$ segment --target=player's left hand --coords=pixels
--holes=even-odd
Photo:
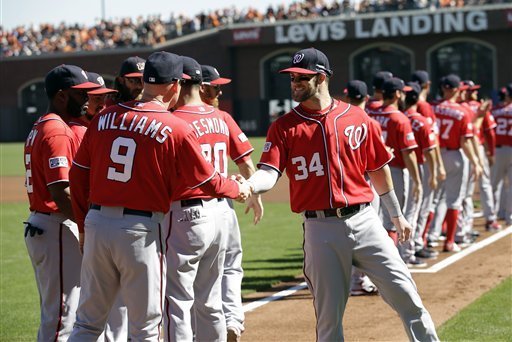
[[[231,176],[231,180],[234,177],[234,180],[238,183],[239,187],[239,195],[235,200],[241,203],[243,203],[251,196],[252,192],[252,188],[250,184],[243,176],[239,174],[235,176]]]
[[[423,192],[423,189],[421,183],[419,183],[413,182],[413,187],[412,192],[414,201],[416,201],[418,202],[422,196]]]
[[[250,197],[247,203],[247,206],[245,210],[245,214],[247,214],[250,210],[251,208],[254,212],[254,216],[253,221],[254,225],[257,225],[262,218],[264,213],[264,210],[261,198],[261,195],[254,195]]]
[[[477,164],[473,166],[473,171],[475,179],[476,180],[478,180],[481,176],[483,172],[482,169],[482,167],[477,162]]]
[[[495,161],[495,156],[491,155],[488,155],[487,158],[488,158],[489,166],[492,167],[494,165]]]
[[[392,217],[391,220],[397,229],[398,236],[398,240],[399,242],[403,242],[408,241],[411,237],[412,231],[412,227],[408,221],[407,221],[403,215],[402,215],[398,217]]]

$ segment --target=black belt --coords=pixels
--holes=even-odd
[[[192,199],[181,200],[181,207],[185,207],[196,206],[198,205],[203,206],[203,201],[208,201],[213,199],[206,199],[194,198]],[[217,198],[216,200],[219,202],[223,201],[223,198]]]
[[[133,215],[147,217],[152,217],[153,215],[154,214],[150,211],[137,210],[135,209],[123,208],[123,214],[128,215]],[[102,205],[92,204],[91,204],[90,208],[96,210],[101,210]]]
[[[357,204],[346,207],[340,208],[333,208],[322,210],[313,211],[315,210],[309,210],[305,211],[305,218],[318,218],[318,211],[323,212],[325,217],[336,217],[341,218],[352,215],[364,209],[369,206],[369,203],[364,203],[360,204]]]
[[[503,147],[503,145],[497,145],[494,147],[499,148]]]
[[[34,211],[35,213],[40,214],[46,215],[50,216],[52,214],[47,212]]]
[[[445,148],[446,150],[453,151],[459,150],[459,148]]]

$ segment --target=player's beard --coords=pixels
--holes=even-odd
[[[400,99],[399,98],[397,105],[398,105],[398,109],[402,112],[405,112],[406,108],[406,104],[404,100]]]
[[[294,101],[299,103],[307,100],[316,94],[318,85],[315,84],[315,86],[306,88],[305,89],[295,90],[292,88],[291,96]]]
[[[83,105],[76,101],[73,97],[69,96],[68,98],[67,107],[67,112],[71,117],[78,118],[82,116],[83,115],[82,113]]]
[[[142,89],[134,88],[135,89],[130,89],[123,84],[120,83],[118,88],[119,94],[119,99],[123,102],[131,101],[137,99],[140,95],[142,91]]]

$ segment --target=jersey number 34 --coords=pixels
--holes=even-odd
[[[309,162],[309,164],[304,156],[292,157],[291,161],[293,165],[297,165],[297,169],[298,173],[295,174],[295,180],[299,181],[300,180],[304,180],[308,178],[310,174],[314,174],[317,176],[322,176],[325,174],[323,165],[321,164],[319,152],[315,152]]]

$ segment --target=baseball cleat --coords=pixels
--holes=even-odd
[[[438,252],[431,249],[425,248],[423,248],[415,253],[415,257],[419,258],[428,259],[433,259],[437,258],[438,254]]]
[[[239,329],[238,329],[234,327],[228,327],[227,330],[227,342],[240,342],[241,338],[241,333],[240,333]]]
[[[419,267],[419,268],[428,266],[427,265],[427,263],[422,259],[412,256],[406,263],[407,267],[411,268],[412,267]]]
[[[487,221],[485,228],[487,232],[493,232],[498,231],[502,229],[502,226],[496,221]]]
[[[451,242],[446,242],[443,249],[443,252],[459,252],[462,250],[455,242],[449,243]]]

